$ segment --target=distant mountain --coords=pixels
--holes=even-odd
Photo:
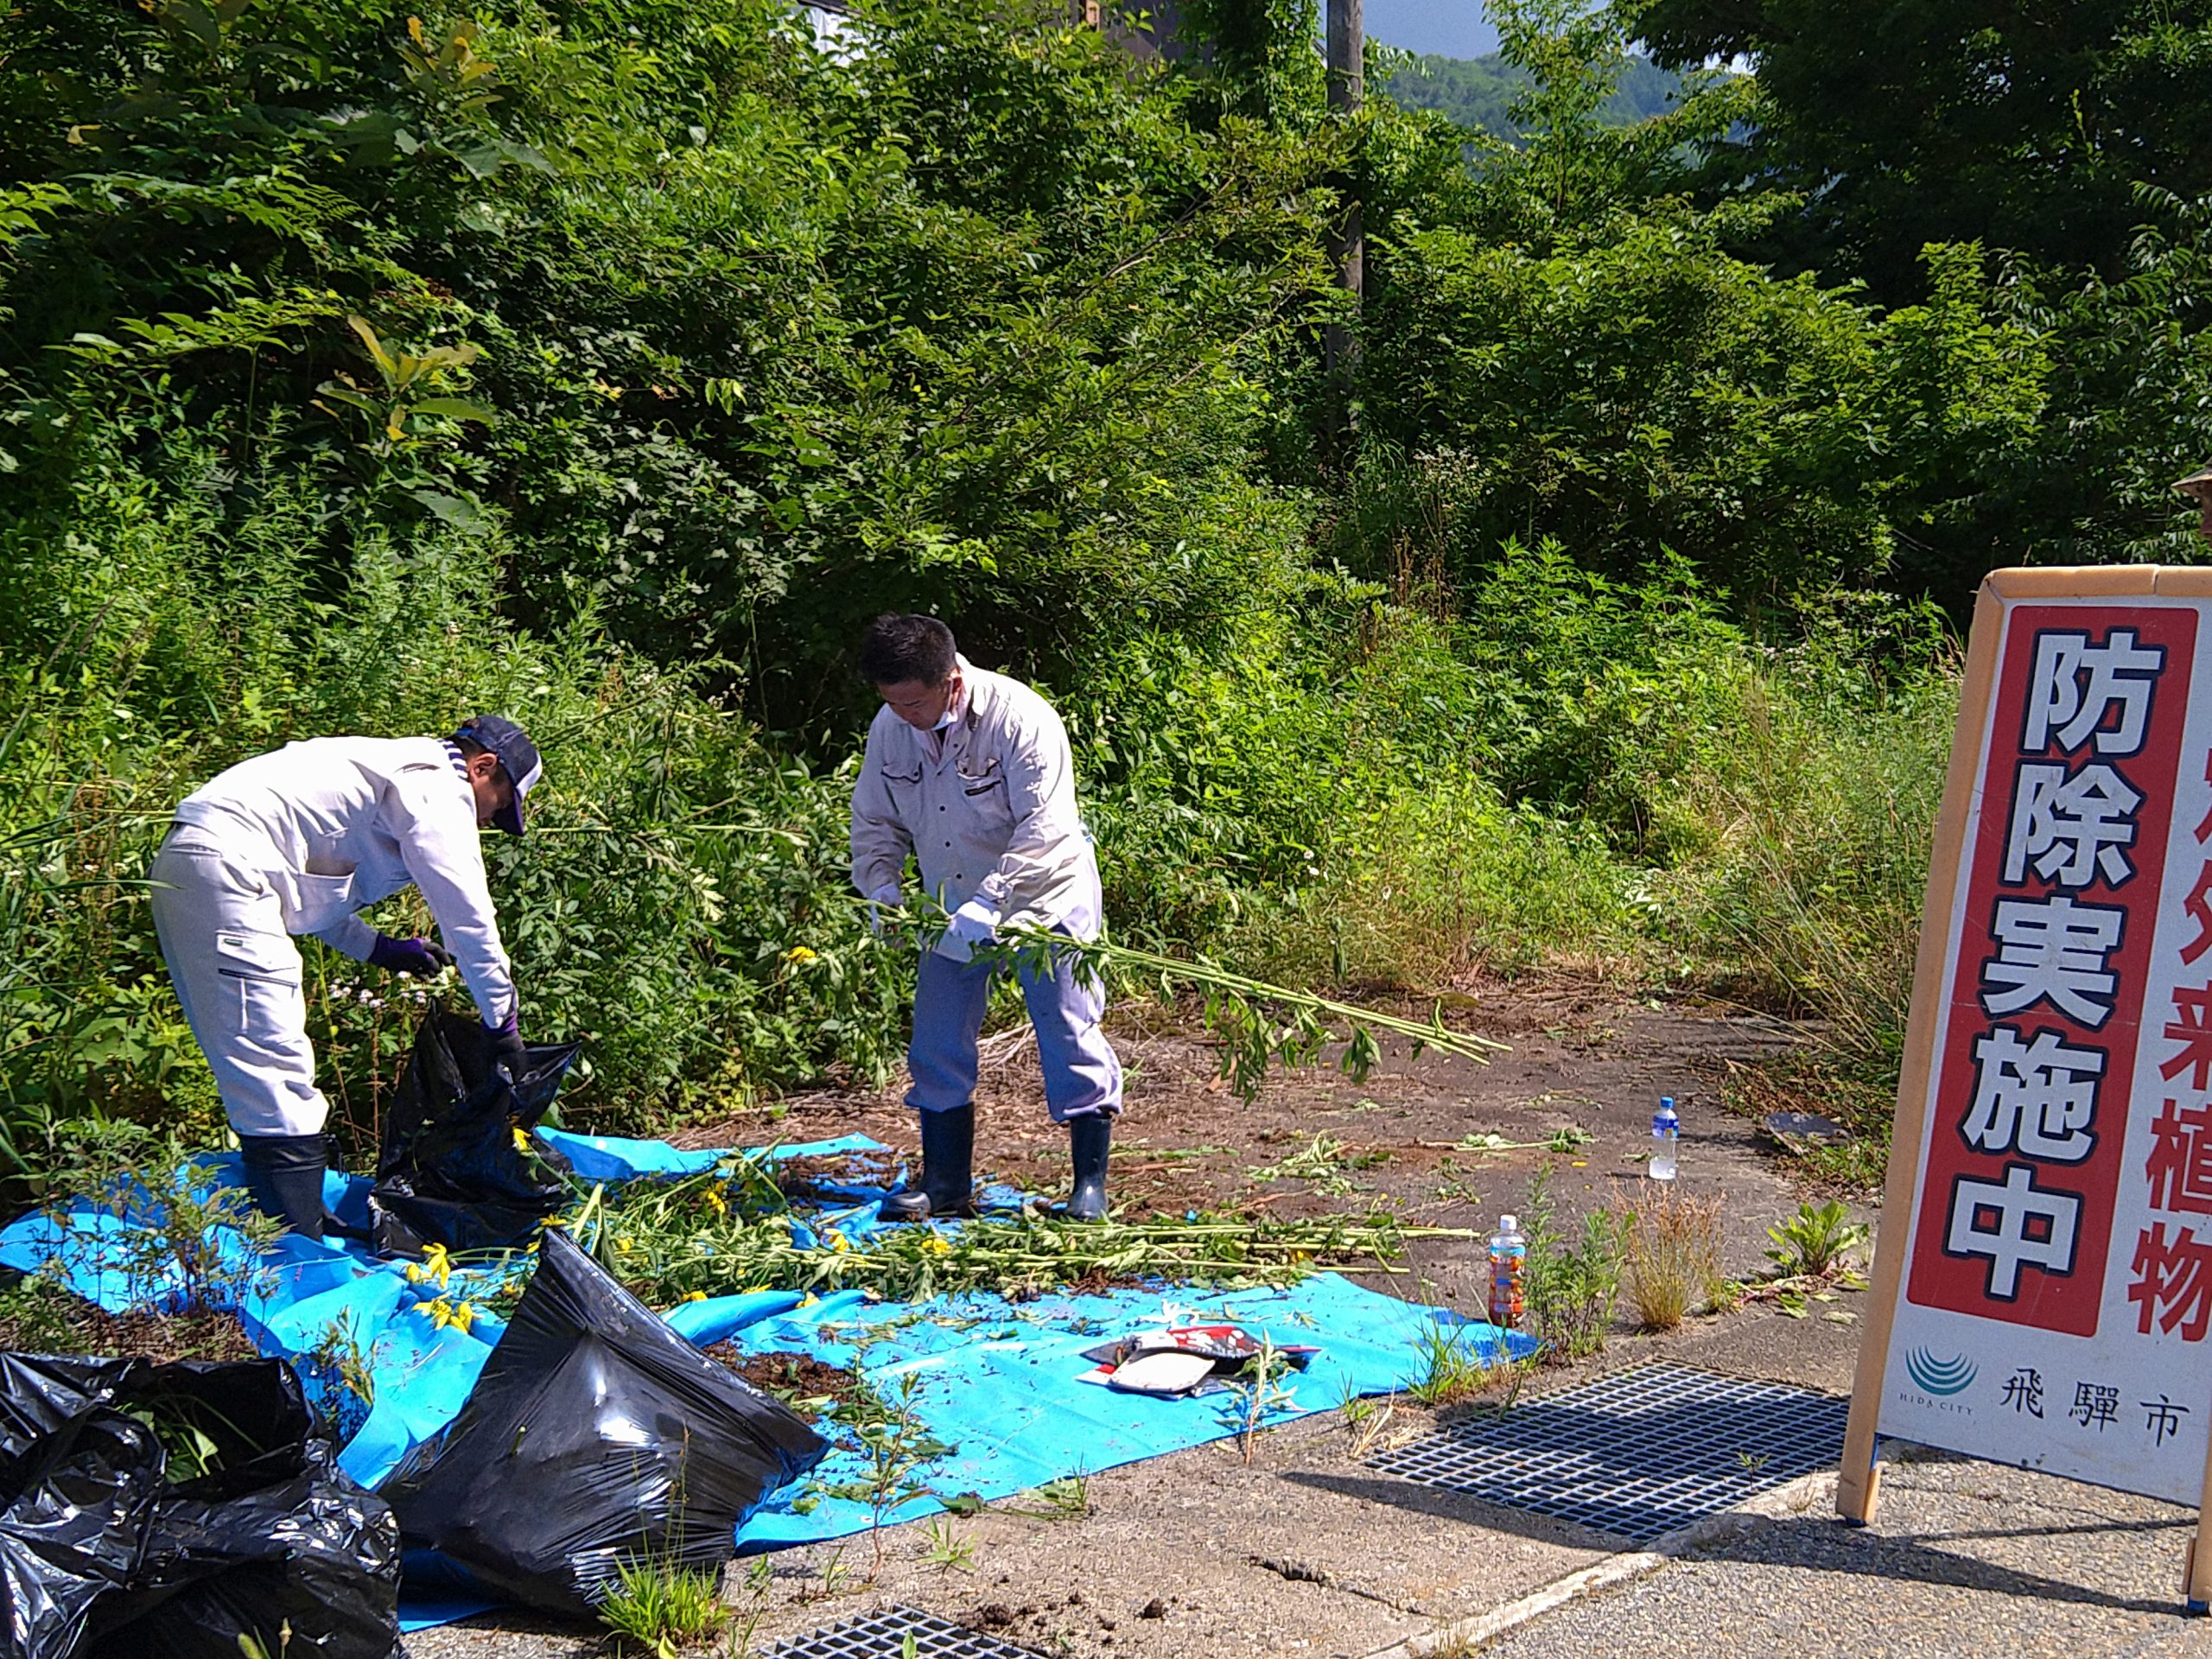
[[[1384,92],[1402,107],[1437,110],[1459,124],[1511,139],[1519,136],[1506,111],[1529,80],[1528,73],[1495,54],[1471,60],[1423,54],[1385,83]],[[1639,55],[1630,56],[1616,92],[1602,110],[1604,119],[1617,125],[1631,125],[1665,111],[1681,84],[1680,77]]]

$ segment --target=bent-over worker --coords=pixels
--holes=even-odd
[[[918,1110],[924,1151],[921,1189],[893,1195],[881,1211],[889,1221],[973,1215],[972,1159],[978,1036],[997,965],[970,959],[975,946],[994,941],[1001,928],[1049,929],[1079,941],[1096,938],[1103,920],[1100,881],[1092,844],[1077,812],[1071,751],[1063,721],[1039,694],[1014,679],[976,668],[958,654],[951,631],[933,617],[886,614],[871,626],[860,651],[860,669],[885,702],[872,724],[853,801],[850,841],[855,887],[876,906],[899,905],[907,855],[915,855],[923,887],[950,916],[942,938],[919,959],[907,1103]],[[1095,976],[1057,957],[1045,972],[1025,963],[1017,971],[1038,1041],[1049,1113],[1069,1129],[1074,1181],[1065,1215],[1082,1221],[1103,1218],[1112,1118],[1122,1109],[1122,1068],[1102,1029],[1103,991]]]
[[[230,767],[182,802],[152,866],[152,911],[161,950],[188,1021],[213,1071],[228,1120],[239,1138],[250,1192],[261,1210],[310,1238],[323,1234],[326,1100],[316,1086],[296,935],[313,934],[346,956],[385,970],[428,977],[456,964],[480,1013],[492,1059],[518,1077],[524,1063],[518,997],[490,898],[479,830],[488,826],[521,836],[524,801],[543,772],[537,748],[518,724],[485,715],[445,739],[334,737],[300,741]],[[377,932],[354,913],[413,884],[422,892],[444,944]]]

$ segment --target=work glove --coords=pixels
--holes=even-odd
[[[518,1007],[512,1011],[499,1026],[484,1026],[489,1055],[495,1067],[505,1068],[510,1082],[518,1082],[526,1072],[525,1048],[518,1029]]]
[[[429,978],[454,965],[454,957],[438,944],[425,938],[402,938],[378,932],[368,957],[369,964],[379,969]]]
[[[897,926],[897,917],[886,913],[898,911],[903,903],[903,893],[899,886],[894,883],[884,885],[868,895],[867,916],[870,931],[879,937]]]
[[[939,952],[959,961],[969,960],[976,946],[995,942],[1000,912],[980,900],[971,899],[961,906],[953,914],[938,944]]]

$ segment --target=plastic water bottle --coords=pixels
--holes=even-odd
[[[1678,1171],[1677,1154],[1680,1131],[1679,1121],[1672,1097],[1662,1097],[1659,1110],[1653,1116],[1651,1130],[1653,1143],[1647,1166],[1649,1179],[1670,1182],[1676,1178]]]
[[[1503,1329],[1517,1328],[1524,1310],[1528,1241],[1519,1228],[1516,1216],[1502,1215],[1498,1231],[1490,1240],[1491,1281],[1489,1318],[1491,1324]]]

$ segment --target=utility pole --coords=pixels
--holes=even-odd
[[[1326,0],[1327,89],[1331,110],[1348,124],[1363,105],[1363,0]],[[1342,200],[1342,219],[1331,240],[1331,254],[1337,266],[1339,283],[1351,297],[1356,315],[1363,292],[1363,232],[1361,207],[1348,175],[1339,175],[1336,181]],[[1333,322],[1324,329],[1325,361],[1340,435],[1349,442],[1355,429],[1352,395],[1357,362],[1357,341],[1351,327]]]

